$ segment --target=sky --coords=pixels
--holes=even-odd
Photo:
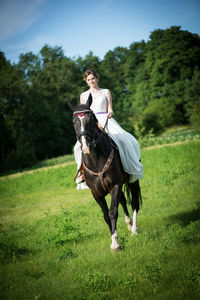
[[[52,47],[61,46],[66,56],[76,60],[80,55],[83,59],[90,51],[101,59],[110,50],[114,50],[115,47],[128,47],[133,43],[143,40],[148,41],[151,33],[157,29],[166,29],[172,26],[181,26],[181,30],[186,30],[200,35],[200,0],[64,0],[0,0],[0,49],[11,63],[18,63],[20,53],[24,54],[30,51],[37,55],[43,46],[47,44]]]

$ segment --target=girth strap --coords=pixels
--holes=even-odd
[[[101,181],[101,183],[105,191],[106,191],[106,188],[103,181],[103,176],[106,171],[107,171],[111,164],[114,156],[114,150],[113,148],[106,162],[102,171],[98,172],[94,172],[87,167],[83,161],[83,165],[84,169],[85,170],[90,174],[95,176],[99,176],[99,177]]]

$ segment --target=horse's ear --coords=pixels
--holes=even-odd
[[[73,112],[75,108],[75,105],[67,98],[66,102],[69,107]]]
[[[88,105],[89,109],[92,103],[92,97],[91,93],[90,93],[86,103],[85,103],[87,107]]]

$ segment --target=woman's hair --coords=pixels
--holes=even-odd
[[[83,75],[84,80],[86,80],[89,75],[92,74],[94,77],[98,79],[99,78],[99,74],[93,69],[89,69],[85,71]]]

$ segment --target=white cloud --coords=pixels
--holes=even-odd
[[[17,62],[20,54],[24,54],[28,52],[32,52],[37,55],[41,49],[45,44],[47,44],[53,47],[57,45],[58,45],[57,41],[53,38],[49,36],[36,36],[36,37],[29,40],[25,42],[14,44],[8,46],[3,49],[2,49],[6,54],[6,58],[15,62]]]
[[[42,6],[47,0],[28,0],[30,1],[24,0],[6,0],[0,2],[0,41],[4,41],[7,39],[11,37],[15,34],[20,34],[24,32],[34,23],[39,19],[42,15],[40,10]]]

